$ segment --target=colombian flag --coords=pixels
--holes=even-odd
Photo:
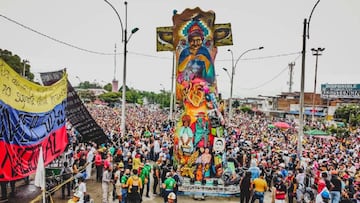
[[[63,152],[68,144],[68,140],[65,126],[66,118],[65,112],[67,92],[67,76],[65,72],[63,78],[51,86],[43,86],[30,82],[19,75],[0,58],[0,181],[6,181],[19,179],[28,176],[36,171],[40,148],[42,148],[45,166],[51,162]]]

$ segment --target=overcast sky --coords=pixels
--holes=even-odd
[[[261,95],[276,95],[289,90],[289,63],[295,62],[293,77],[293,91],[300,91],[300,77],[303,24],[304,18],[308,19],[316,0],[194,0],[128,0],[128,31],[137,26],[140,30],[132,36],[128,44],[127,71],[127,84],[137,89],[159,92],[163,87],[169,91],[171,86],[172,52],[156,52],[156,27],[173,25],[172,16],[174,8],[180,13],[187,8],[200,7],[203,11],[213,10],[216,14],[215,23],[231,23],[234,45],[219,47],[215,63],[219,90],[226,99],[229,95],[230,80],[223,68],[231,69],[231,54],[227,50],[232,49],[235,59],[248,49],[264,46],[263,50],[249,52],[242,57],[237,66],[234,82],[234,97],[245,97]],[[37,73],[67,68],[70,82],[75,86],[81,81],[96,81],[103,85],[114,79],[114,55],[103,55],[86,52],[47,38],[43,35],[89,51],[114,54],[114,45],[117,44],[116,71],[115,76],[122,85],[123,59],[123,45],[121,41],[121,27],[115,12],[102,0],[0,0],[0,48],[8,50],[29,61],[33,72]],[[320,85],[326,83],[359,83],[360,73],[360,0],[321,0],[315,10],[310,21],[310,37],[307,41],[305,91],[312,92],[314,88],[315,66],[315,58],[309,49],[321,47],[326,48],[318,62],[317,92],[320,93]],[[110,0],[125,22],[125,10],[124,1]],[[41,35],[10,21],[9,18],[42,34]]]

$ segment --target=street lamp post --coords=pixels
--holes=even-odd
[[[242,56],[251,51],[258,50],[260,50],[264,48],[264,47],[261,46],[261,47],[249,49],[243,52],[237,59],[234,64],[234,55],[232,50],[230,49],[227,50],[231,53],[232,59],[232,70],[230,80],[231,85],[230,89],[229,106],[229,123],[232,117],[232,105],[233,87],[233,83],[234,79],[235,71],[237,64],[241,58]],[[224,68],[223,68],[226,72],[228,70]],[[228,75],[230,75],[229,72]]]
[[[301,161],[302,157],[302,141],[304,133],[303,131],[304,125],[304,110],[303,112],[304,106],[304,95],[305,75],[305,66],[306,46],[306,38],[309,38],[309,28],[311,17],[316,7],[320,1],[321,0],[318,0],[313,7],[308,20],[305,18],[303,23],[302,52],[302,59],[301,74],[300,95],[300,102],[299,107],[300,105],[299,112],[299,125],[298,136],[297,151],[298,157]]]
[[[312,122],[314,122],[315,110],[315,98],[316,92],[317,78],[317,74],[318,60],[318,56],[321,56],[323,51],[326,49],[324,48],[318,47],[320,48],[314,49],[316,48],[312,48],[311,50],[314,56],[316,56],[315,73],[314,84],[314,88],[312,104]]]
[[[111,7],[117,15],[120,22],[122,33],[122,41],[124,44],[124,51],[123,55],[124,55],[123,75],[122,94],[122,104],[121,123],[121,135],[124,136],[125,136],[125,130],[126,108],[126,71],[127,65],[127,44],[129,41],[132,35],[133,34],[139,30],[139,28],[135,28],[131,30],[131,33],[129,37],[127,37],[127,3],[126,1],[124,2],[125,6],[125,28],[123,25],[121,18],[119,14],[115,8],[111,3],[106,0],[104,0],[107,4],[111,6]]]

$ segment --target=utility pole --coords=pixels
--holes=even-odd
[[[293,92],[292,91],[293,79],[293,67],[295,66],[295,62],[290,63],[288,64],[289,66],[289,74],[290,76],[288,84],[289,84],[289,93]]]
[[[311,12],[308,21],[305,17],[303,24],[302,47],[302,59],[301,74],[300,95],[300,99],[299,106],[300,104],[299,113],[299,128],[298,135],[297,152],[300,162],[302,158],[302,142],[304,131],[303,133],[304,123],[304,101],[305,71],[305,66],[306,46],[306,39],[309,38],[309,29],[311,17],[316,7],[320,1],[321,0],[318,0],[316,4],[314,6]]]
[[[312,106],[312,122],[314,122],[315,118],[315,101],[316,93],[317,77],[318,61],[318,56],[321,56],[323,51],[326,49],[324,48],[318,47],[320,48],[314,49],[316,48],[312,48],[311,51],[312,51],[314,56],[316,56],[315,74],[314,82],[314,86]]]
[[[123,55],[124,59],[123,64],[123,75],[122,94],[122,100],[121,119],[121,135],[125,137],[126,131],[125,132],[126,124],[126,97],[126,82],[127,56],[127,44],[129,41],[132,35],[140,29],[136,27],[132,29],[130,34],[128,38],[127,23],[127,4],[126,0],[124,3],[125,7],[125,22],[123,26],[123,24],[120,15],[112,4],[106,0],[104,0],[114,11],[116,14],[119,20],[121,28],[122,33],[122,41],[124,44],[124,48]]]
[[[170,105],[169,120],[172,121],[173,119],[173,115],[175,99],[174,97],[175,93],[174,95],[174,89],[175,73],[175,51],[171,52],[173,53],[172,68],[171,79],[171,86],[170,101]]]

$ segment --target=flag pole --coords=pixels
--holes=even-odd
[[[46,177],[45,164],[43,164],[43,168],[42,170],[44,171],[43,176],[43,184],[42,182],[43,186],[43,191],[42,189],[43,193],[43,203],[46,203]],[[39,155],[43,157],[43,154],[42,145],[40,145],[40,152],[41,154]]]

